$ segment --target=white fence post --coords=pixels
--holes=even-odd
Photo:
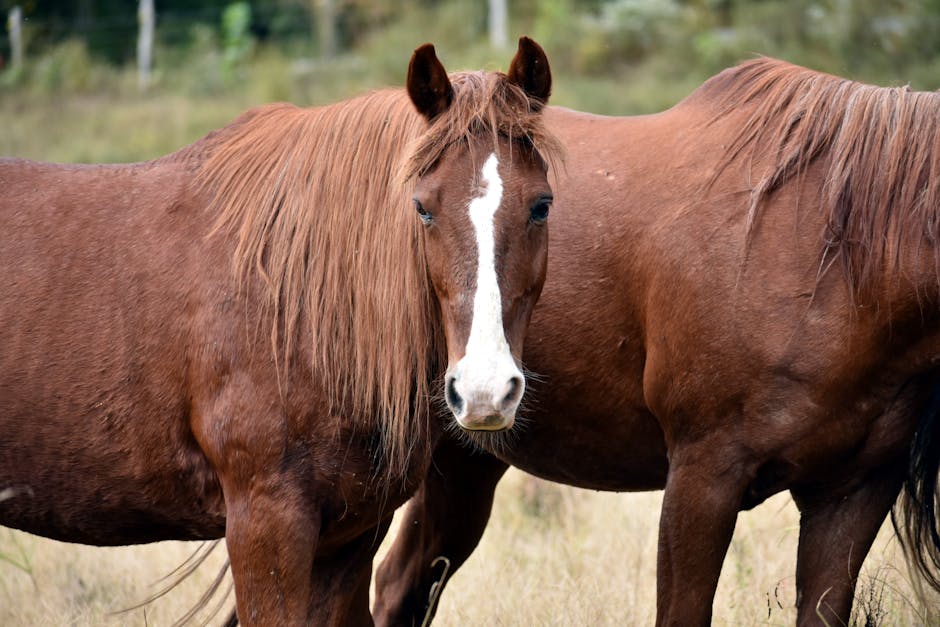
[[[139,26],[138,48],[137,52],[138,62],[138,83],[141,90],[147,89],[150,83],[151,75],[152,57],[155,21],[154,0],[140,0],[138,12]]]
[[[23,59],[23,49],[21,24],[22,20],[22,12],[20,6],[14,6],[9,13],[7,26],[10,38],[11,52],[11,66],[13,70],[17,70],[22,67]]]
[[[508,15],[507,0],[489,0],[488,7],[488,19],[490,43],[495,48],[501,49],[506,48],[508,41],[507,27]]]

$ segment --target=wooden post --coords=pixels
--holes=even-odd
[[[329,60],[336,56],[337,50],[336,23],[336,4],[335,0],[314,0],[313,5],[316,17],[318,38],[321,58],[325,60]]]
[[[507,27],[508,17],[507,0],[489,0],[488,7],[488,19],[490,43],[494,48],[501,49],[506,48],[508,41]]]
[[[137,52],[139,73],[138,78],[139,88],[144,91],[149,87],[151,76],[152,57],[155,19],[154,0],[140,0],[138,12],[139,26],[138,48]]]
[[[20,6],[14,6],[11,10],[8,17],[8,30],[10,38],[11,52],[11,68],[15,71],[21,69],[23,61],[23,50],[21,25],[22,19],[22,12]]]

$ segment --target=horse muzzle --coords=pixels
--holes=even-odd
[[[510,429],[515,421],[515,415],[525,390],[525,379],[513,362],[510,367],[498,367],[491,363],[489,368],[465,369],[459,364],[446,375],[446,401],[460,427],[469,431],[497,431]]]

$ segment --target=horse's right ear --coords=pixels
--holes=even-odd
[[[436,56],[435,49],[432,44],[425,44],[415,50],[409,65],[407,80],[407,92],[416,109],[426,118],[431,121],[450,106],[453,98],[453,89],[445,69]]]

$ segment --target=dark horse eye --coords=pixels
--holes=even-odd
[[[427,211],[419,200],[415,198],[413,200],[416,210],[419,215],[420,219],[426,224],[430,223],[432,219],[432,215]]]
[[[544,197],[535,202],[530,209],[530,221],[536,224],[542,224],[547,220],[552,202],[552,197]]]

